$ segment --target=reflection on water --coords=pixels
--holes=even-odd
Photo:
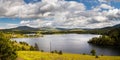
[[[85,53],[89,54],[90,52],[90,50],[95,49],[97,52],[97,54],[102,55],[100,54],[107,55],[120,55],[119,49],[120,51],[120,49],[114,48],[109,48],[94,46],[90,44],[87,43],[87,41],[93,37],[97,37],[100,35],[85,34],[57,34],[53,35],[44,35],[44,37],[34,38],[17,38],[13,40],[16,40],[17,42],[22,41],[29,43],[29,44],[34,46],[38,45],[36,46],[40,49],[38,50],[50,51],[50,46],[51,48],[51,50],[62,50],[63,52],[74,53],[79,53],[77,54],[81,53]],[[50,43],[51,41],[51,45]]]

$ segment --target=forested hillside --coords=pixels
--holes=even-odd
[[[119,46],[120,48],[120,28],[117,28],[113,29],[109,31],[108,32],[106,35],[103,35],[97,38],[98,37],[95,37],[88,41],[88,43],[90,43],[101,46]]]

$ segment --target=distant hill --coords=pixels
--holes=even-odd
[[[40,30],[45,31],[58,31],[59,29],[52,27],[41,27]]]
[[[7,29],[1,29],[4,31],[36,31],[40,29],[36,28],[35,28],[27,26],[19,26],[19,27]]]
[[[99,32],[103,33],[111,30],[116,28],[120,28],[120,24],[118,24],[113,26],[101,28],[91,29],[87,29],[75,28],[71,29],[67,28],[59,28],[47,27],[35,28],[27,26],[21,26],[14,28],[7,29],[3,29],[1,30],[8,31],[39,31],[37,30],[46,31],[65,31],[65,30],[69,31],[67,30],[72,31],[78,31],[82,30],[92,32],[94,33]]]
[[[116,25],[107,27],[101,28],[89,29],[83,29],[89,33],[96,34],[108,34],[108,32],[112,30],[117,28],[120,29],[120,24],[118,24]]]
[[[38,28],[34,28],[27,26],[18,26],[20,27],[12,28],[10,29],[13,30],[27,30],[25,31],[29,30],[33,31],[34,30],[40,30]]]
[[[113,26],[101,28],[102,29],[109,29],[120,28],[120,24],[118,24]]]
[[[40,31],[38,30],[45,31],[58,31],[60,29],[49,27],[47,27],[35,28],[27,26],[19,26],[19,27],[7,29],[1,29],[4,31]]]
[[[116,24],[118,25],[112,26],[116,28],[120,28],[120,24]]]

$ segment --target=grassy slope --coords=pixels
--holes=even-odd
[[[66,53],[62,55],[54,54],[45,52],[31,51],[19,51],[17,52],[18,56],[18,59],[16,60],[120,60],[120,56],[99,56],[99,58],[95,58],[95,56],[87,55],[74,54],[70,54]]]

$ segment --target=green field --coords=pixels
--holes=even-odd
[[[18,56],[17,60],[120,60],[120,56],[99,56],[99,58],[97,58],[94,56],[89,55],[75,54],[64,53],[61,55],[54,53],[43,52],[35,51],[17,51]]]

